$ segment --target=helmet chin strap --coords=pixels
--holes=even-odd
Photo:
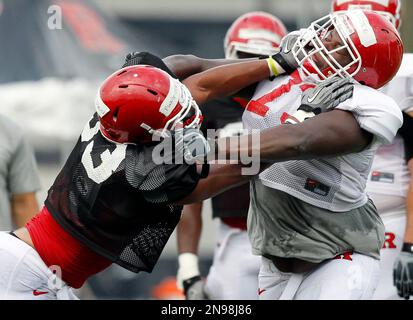
[[[152,135],[154,133],[154,129],[153,129],[148,125],[144,123],[143,122],[140,126],[144,129],[148,131],[148,133]]]

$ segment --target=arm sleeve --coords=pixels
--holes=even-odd
[[[406,162],[413,158],[413,118],[404,112],[403,113],[403,124],[399,131],[399,134],[403,137],[405,148],[405,152]]]
[[[35,192],[39,190],[41,186],[36,163],[34,155],[32,149],[23,135],[20,138],[12,158],[9,166],[8,179],[9,192],[13,194],[18,194],[31,192]]]
[[[173,203],[184,198],[193,192],[201,178],[201,174],[198,174],[196,165],[176,164],[174,165],[164,165],[156,167],[147,177],[140,187],[141,191],[143,191],[145,199],[151,202],[158,203]],[[147,186],[152,184],[154,180],[159,180],[161,179],[164,181],[155,188],[151,188],[148,190]]]
[[[409,75],[406,79],[405,86],[405,93],[404,98],[400,101],[399,102],[401,108],[404,112],[408,113],[413,111],[413,77]]]
[[[196,187],[200,179],[204,177],[205,172],[198,173],[198,169],[196,164],[189,165],[185,163],[179,164],[155,164],[152,157],[152,152],[153,148],[149,147],[137,147],[131,146],[127,149],[126,160],[126,178],[129,184],[138,190],[148,202],[163,204],[173,203],[189,195]]]

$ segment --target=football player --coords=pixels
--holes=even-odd
[[[246,221],[249,204],[249,186],[245,184],[212,198],[212,216],[219,219],[216,244],[214,252],[213,262],[205,282],[201,277],[198,264],[198,246],[202,229],[202,203],[186,205],[183,210],[183,215],[177,227],[177,234],[179,270],[177,276],[178,287],[183,288],[187,299],[200,299],[205,298],[238,300],[258,298],[258,275],[260,264],[259,256],[252,255],[246,227]],[[224,41],[225,59],[238,59],[272,55],[276,53],[282,39],[287,33],[285,26],[277,17],[265,12],[250,12],[240,16],[232,23],[227,32]],[[202,126],[205,137],[209,129],[219,129],[219,137],[242,134],[242,115],[248,101],[244,99],[227,97],[209,102],[200,106],[204,119]]]
[[[44,207],[25,227],[10,233],[0,233],[0,258],[1,262],[0,299],[76,299],[70,287],[80,288],[87,278],[115,263],[133,272],[152,271],[169,237],[179,220],[183,204],[199,201],[210,197],[232,186],[248,181],[252,176],[242,176],[242,166],[237,164],[211,165],[195,162],[203,159],[208,149],[205,137],[198,131],[201,117],[197,103],[204,103],[208,100],[233,93],[248,85],[282,72],[282,68],[272,58],[237,63],[197,73],[218,63],[205,61],[205,67],[195,68],[180,63],[181,59],[171,58],[169,62],[175,61],[176,65],[172,71],[158,58],[148,54],[127,56],[126,67],[114,73],[106,79],[100,88],[95,101],[96,112],[86,125],[68,159],[49,191]],[[332,105],[352,95],[352,84],[347,81],[334,81],[328,86],[321,84],[320,90],[326,93],[324,101]],[[146,61],[145,65],[134,66]],[[164,71],[151,65],[162,67]]]
[[[397,30],[385,17],[370,11],[352,10],[341,14],[332,14],[313,22],[310,27],[290,34],[283,40],[280,53],[273,56],[289,74],[259,84],[243,115],[244,127],[263,130],[260,135],[260,151],[262,158],[278,161],[252,181],[250,192],[251,201],[247,224],[254,255],[262,255],[262,260],[259,278],[260,299],[371,299],[378,282],[380,250],[384,242],[384,227],[374,205],[364,190],[374,154],[380,144],[391,143],[402,123],[402,114],[395,101],[377,90],[389,82],[400,68],[403,52],[403,45]],[[334,75],[345,78],[352,77],[357,81],[352,98],[340,104],[332,111],[309,118],[306,106],[299,106],[303,99],[308,103],[317,103],[318,89],[311,89],[316,83],[329,81]],[[192,58],[187,60],[188,64],[203,65],[203,61],[197,62]],[[234,138],[227,138],[227,146]]]
[[[267,60],[258,60],[236,65],[225,66],[190,77],[182,83],[166,72],[152,66],[128,66],[112,74],[101,86],[95,101],[96,112],[86,125],[68,159],[49,191],[44,207],[26,226],[10,234],[1,232],[1,255],[0,299],[75,299],[70,287],[80,288],[88,277],[115,263],[135,272],[152,270],[164,246],[179,220],[183,203],[202,200],[205,194],[208,198],[223,187],[249,179],[240,175],[240,167],[236,165],[230,166],[223,177],[219,164],[209,171],[209,165],[175,161],[168,164],[154,161],[153,155],[160,143],[154,140],[155,135],[164,136],[166,132],[185,132],[172,157],[180,153],[187,158],[191,141],[204,138],[197,130],[202,118],[197,104],[237,90],[256,81],[262,80],[271,74]],[[203,184],[198,181],[205,177]],[[215,181],[217,174],[221,180]]]
[[[310,116],[333,107],[354,93],[344,81],[350,76],[376,89],[389,81],[398,70],[403,44],[394,28],[376,14],[361,11],[327,18],[328,32],[322,29],[315,31],[313,25],[295,41],[291,41],[296,35],[289,37],[283,50],[267,60],[242,62],[206,71],[184,80],[186,87],[149,66],[131,67],[114,73],[102,86],[96,102],[97,112],[86,126],[67,162],[49,192],[45,209],[23,229],[17,230],[14,235],[1,234],[2,296],[26,298],[33,297],[55,298],[60,295],[71,296],[66,284],[56,290],[50,283],[50,279],[62,279],[70,285],[80,285],[88,277],[115,262],[133,271],[151,270],[179,218],[180,208],[176,205],[202,200],[228,187],[250,179],[240,175],[240,166],[225,165],[212,169],[207,179],[198,179],[207,170],[198,170],[198,165],[154,163],[152,151],[160,144],[150,145],[154,133],[163,136],[169,130],[182,132],[182,120],[187,131],[177,145],[183,154],[196,157],[192,149],[192,142],[202,140],[194,130],[199,120],[198,108],[193,100],[201,103],[221,95],[230,94],[252,83],[286,71],[292,74],[275,78],[287,85],[276,93],[293,93],[294,83],[299,83],[294,89],[309,89],[302,96],[297,94],[291,104],[283,102],[281,109],[298,110]],[[400,111],[392,100],[363,85],[355,85],[354,92],[368,98],[378,105],[355,105],[355,96],[339,108],[351,111],[334,110],[309,119],[302,123],[271,128],[272,122],[259,134],[260,144],[247,143],[235,144],[240,138],[222,138],[217,141],[217,154],[230,159],[233,154],[260,154],[262,161],[283,161],[293,159],[310,159],[345,154],[343,162],[354,156],[364,161],[362,166],[335,167],[333,172],[338,172],[358,187],[363,181],[354,181],[354,175],[362,175],[378,142],[392,139],[401,122]],[[376,253],[371,247],[380,241],[380,220],[374,220],[375,212],[368,203],[363,205],[365,194],[361,191],[355,195],[346,189],[337,195],[356,196],[355,211],[364,211],[363,230],[359,230],[356,216],[350,213],[335,215],[344,219],[335,223],[343,229],[332,228],[333,240],[330,247],[321,245],[323,239],[309,243],[318,260],[325,261],[331,254],[343,251],[343,242],[349,240],[355,251],[364,253],[372,264]],[[215,64],[192,57],[173,57],[166,60],[172,71],[181,78]],[[313,89],[314,84],[303,84],[295,77],[301,71],[312,79],[318,75],[323,81]],[[269,111],[269,107],[258,102],[247,112],[259,115]],[[292,266],[293,271],[302,270],[308,265],[299,254]],[[351,239],[340,231],[348,226],[353,229]],[[274,206],[270,192],[263,203]],[[357,32],[343,34],[349,27],[357,28]],[[55,265],[59,266],[56,277],[50,268]],[[325,190],[322,185],[316,184],[314,190]],[[334,82],[334,74],[345,79]],[[269,222],[264,228],[270,227],[269,236],[274,228]],[[367,36],[360,31],[369,26]],[[385,117],[389,122],[383,123],[380,117]],[[314,69],[311,74],[307,60]],[[292,227],[288,220],[282,225]],[[191,109],[194,116],[186,117]],[[262,241],[271,246],[274,242]],[[321,239],[324,234],[316,231]],[[252,191],[253,199],[258,195]]]
[[[403,113],[404,122],[392,144],[379,147],[374,158],[373,163],[367,182],[367,192],[374,202],[385,226],[385,240],[381,253],[381,260],[380,281],[374,296],[375,299],[393,299],[398,296],[408,299],[413,293],[413,206],[413,186],[410,177],[413,167],[412,153],[413,139],[411,135],[413,131],[412,123],[413,107],[413,53],[404,53],[401,67],[393,80],[381,90],[393,98],[398,104]],[[382,1],[368,0],[354,0],[344,1],[333,0],[332,7],[332,12],[345,12],[352,9],[359,9],[372,10],[384,16],[399,30],[401,23],[401,0]],[[393,284],[393,268],[394,272],[394,287]]]

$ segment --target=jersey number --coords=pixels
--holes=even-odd
[[[87,123],[82,133],[81,138],[82,142],[89,141],[89,143],[83,153],[82,158],[82,163],[86,171],[89,178],[95,182],[99,184],[103,182],[108,179],[119,166],[123,159],[125,158],[127,145],[123,144],[115,144],[115,149],[111,153],[109,150],[105,150],[100,156],[101,160],[101,164],[94,168],[92,157],[92,153],[94,141],[90,141],[93,137],[99,132],[99,127],[100,123],[98,121],[93,128],[90,128],[89,123]]]

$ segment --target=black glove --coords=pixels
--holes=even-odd
[[[196,276],[189,279],[183,281],[184,295],[185,293],[186,300],[209,300],[209,298],[205,291],[205,282],[202,278],[201,276]]]
[[[125,63],[123,64],[122,68],[135,65],[150,65],[160,69],[166,72],[171,76],[176,79],[178,79],[176,75],[168,68],[161,58],[152,54],[148,52],[134,52],[128,54],[125,59]]]
[[[298,63],[293,54],[292,49],[300,35],[300,32],[296,31],[297,32],[292,32],[286,35],[282,40],[280,46],[280,51],[271,57],[284,69],[286,73],[290,74],[295,71],[299,67]]]
[[[399,296],[405,299],[409,299],[410,296],[413,295],[413,244],[405,243],[400,254],[396,260],[394,264],[393,271],[393,282],[397,289]]]

